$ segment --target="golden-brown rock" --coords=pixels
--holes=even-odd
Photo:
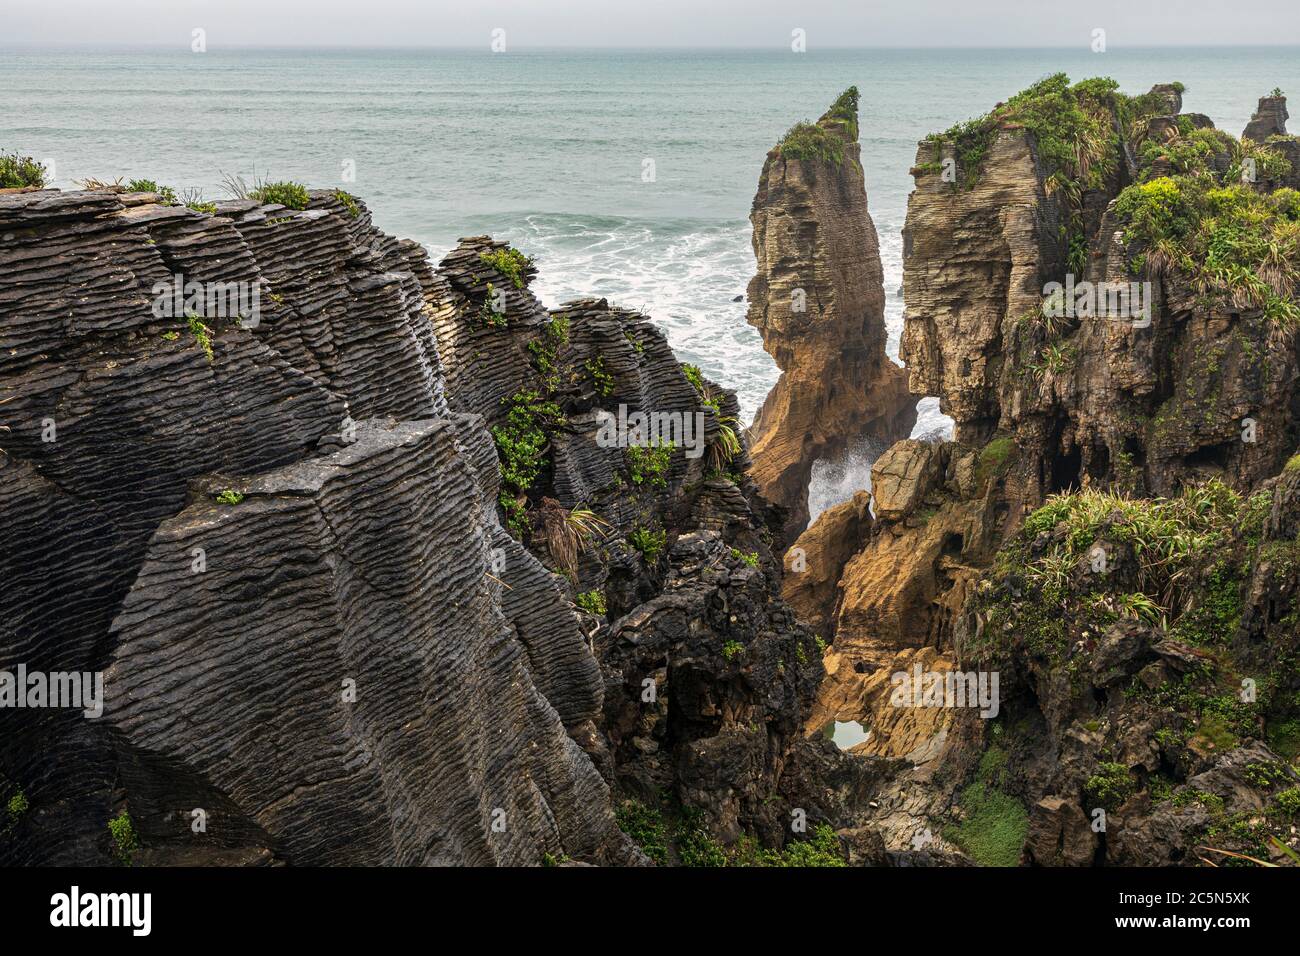
[[[836,455],[863,437],[886,443],[908,435],[915,420],[915,399],[907,393],[906,374],[885,355],[884,298],[877,235],[868,210],[857,136],[857,90],[851,87],[816,124],[797,125],[767,156],[751,212],[757,271],[748,288],[748,322],[760,330],[765,346],[783,372],[754,420],[753,475],[764,496],[788,509],[787,540],[792,540],[808,523],[807,489],[814,461]]]

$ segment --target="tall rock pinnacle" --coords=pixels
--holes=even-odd
[[[907,374],[885,355],[884,295],[877,234],[868,210],[858,139],[858,91],[851,86],[816,123],[800,122],[768,153],[751,212],[757,273],[748,286],[748,322],[760,330],[765,346],[783,372],[754,419],[753,475],[765,497],[789,509],[785,540],[792,540],[808,522],[807,492],[814,461],[835,456],[862,438],[888,443],[907,436],[915,420],[915,399],[907,392]]]

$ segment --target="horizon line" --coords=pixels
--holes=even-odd
[[[487,44],[444,44],[440,45],[398,44],[287,44],[229,43],[210,48],[208,52],[224,50],[293,51],[380,51],[481,52],[490,55],[501,55],[490,50]],[[502,52],[629,52],[695,51],[704,52],[789,52],[786,46],[656,44],[652,45],[603,45],[517,44]],[[134,43],[10,41],[0,44],[0,55],[20,50],[129,52],[152,51],[190,52],[186,43]],[[1028,50],[1091,52],[1086,44],[1059,45],[1013,44],[1000,46],[953,44],[916,45],[906,44],[868,46],[831,44],[820,44],[799,55],[825,50],[876,52],[894,50],[902,51],[935,50],[987,51]],[[1135,45],[1111,44],[1109,49],[1126,51],[1187,49],[1192,50],[1300,49],[1300,42],[1246,44],[1172,43]]]

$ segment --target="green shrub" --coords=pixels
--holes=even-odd
[[[533,265],[533,259],[514,248],[508,246],[480,254],[481,260],[494,268],[504,276],[510,280],[517,289],[524,289],[526,282],[525,271]]]
[[[216,497],[216,501],[221,504],[233,506],[241,503],[244,499],[244,495],[231,489],[227,489],[220,492]]]
[[[1232,489],[1215,479],[1202,485],[1186,487],[1178,497],[1165,499],[1137,499],[1091,489],[1053,496],[1025,520],[1021,540],[1028,543],[1044,532],[1055,532],[1050,545],[1037,558],[1025,564],[1022,555],[1007,553],[998,573],[1020,570],[1044,589],[1044,596],[1053,601],[1062,599],[1072,570],[1080,564],[1103,533],[1109,540],[1129,543],[1139,562],[1138,588],[1162,606],[1183,571],[1228,535],[1244,510],[1242,499]]]
[[[591,590],[577,594],[576,603],[578,607],[592,614],[603,616],[608,612],[604,595],[600,590]]]
[[[137,841],[131,820],[127,811],[123,810],[119,816],[109,821],[108,828],[113,839],[115,855],[122,864],[129,866],[138,847]]]
[[[1280,814],[1291,819],[1300,818],[1300,788],[1292,788],[1275,794],[1273,798],[1273,805]]]
[[[45,177],[47,172],[44,166],[30,157],[22,156],[15,153],[0,153],[0,188],[44,187],[46,183]]]
[[[556,403],[545,399],[537,390],[524,390],[501,401],[508,409],[505,423],[491,428],[501,462],[502,481],[513,491],[524,493],[530,489],[545,463],[545,453],[549,440],[546,429],[564,423],[564,413]]]
[[[697,366],[692,364],[682,363],[681,368],[689,383],[694,387],[696,391],[702,394],[706,387],[701,369]]]
[[[173,203],[178,202],[177,194],[173,188],[165,186],[160,186],[156,181],[141,179],[133,179],[127,183],[126,188],[129,192],[148,192],[157,194],[164,202]]]
[[[655,531],[638,527],[629,534],[628,539],[633,548],[640,552],[647,564],[652,564],[656,562],[666,543],[666,530]]]
[[[678,835],[677,850],[682,865],[689,867],[727,867],[729,860],[723,848],[709,834],[703,822],[702,814],[694,808],[683,809]]]
[[[211,328],[206,325],[199,316],[191,312],[187,312],[187,325],[197,344],[203,352],[210,363],[214,361],[214,348],[211,336]]]
[[[1281,764],[1274,762],[1252,762],[1244,768],[1243,777],[1253,786],[1260,789],[1267,789],[1288,779],[1288,774]]]
[[[615,809],[615,816],[619,828],[641,848],[652,861],[661,866],[668,864],[668,838],[667,829],[661,813],[657,810],[649,808],[638,801],[629,799],[622,802]]]
[[[857,87],[848,87],[816,124],[803,120],[792,127],[777,145],[777,150],[783,158],[794,160],[816,160],[829,163],[838,167],[844,162],[844,143],[856,141],[858,134],[857,122],[859,95]]]
[[[745,650],[744,645],[733,639],[725,642],[722,652],[724,657],[730,661]]]
[[[305,186],[296,182],[288,181],[281,181],[261,185],[249,194],[250,198],[267,205],[280,205],[293,210],[305,210],[310,202],[310,197]]]
[[[548,394],[553,392],[560,386],[561,370],[559,358],[560,350],[567,344],[569,337],[569,318],[562,316],[556,316],[547,323],[541,337],[529,342],[527,347],[533,358],[535,367],[541,377],[543,385]]]
[[[625,449],[630,479],[637,486],[665,487],[675,444],[658,442],[653,446],[632,445]]]
[[[778,145],[779,152],[786,159],[806,161],[817,160],[839,166],[843,163],[844,142],[838,135],[817,124],[804,121],[800,121],[788,130]]]
[[[730,553],[732,557],[742,561],[752,568],[757,568],[759,564],[759,556],[757,552],[745,552],[735,548],[731,548]]]
[[[586,361],[583,366],[589,374],[595,393],[603,398],[608,397],[613,392],[615,385],[615,380],[606,370],[602,356],[597,356]]]
[[[506,517],[506,525],[514,534],[517,538],[522,539],[530,529],[525,504],[517,498],[507,493],[503,492],[499,494],[498,501]]]
[[[776,865],[787,867],[844,867],[848,865],[844,858],[841,845],[832,828],[826,824],[820,824],[815,827],[811,839],[793,841],[787,844]]]
[[[479,309],[478,318],[483,325],[495,328],[503,328],[508,324],[506,315],[503,311],[499,313],[494,307],[494,302],[496,298],[496,289],[491,282],[486,284],[484,300]]]
[[[334,198],[344,206],[346,212],[349,217],[355,219],[360,216],[360,207],[356,197],[349,193],[341,189],[336,189],[333,193]]]
[[[22,790],[19,790],[8,800],[6,808],[11,821],[15,820],[27,812],[30,806],[28,799]]]
[[[1242,168],[1247,160],[1254,162],[1261,177],[1277,177],[1289,171],[1290,162],[1272,147],[1235,140],[1223,133],[1198,130],[1187,137],[1143,151],[1146,161],[1162,158],[1173,164],[1176,172],[1130,185],[1117,197],[1115,211],[1124,228],[1125,241],[1140,248],[1134,260],[1155,271],[1177,270],[1239,309],[1260,309],[1271,323],[1290,328],[1300,325],[1300,220],[1300,198],[1285,188],[1266,193],[1240,181]],[[1226,172],[1220,171],[1219,155],[1232,159]]]
[[[1097,772],[1089,778],[1084,787],[1085,798],[1088,809],[1102,807],[1109,811],[1115,810],[1135,792],[1136,784],[1127,766],[1117,762],[1103,762],[1098,765]]]

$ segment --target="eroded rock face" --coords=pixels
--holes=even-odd
[[[3,858],[17,862],[113,862],[108,819],[129,813],[143,864],[536,864],[546,858],[610,864],[647,862],[614,822],[611,793],[695,811],[716,840],[751,834],[779,848],[802,781],[784,779],[821,672],[816,644],[781,600],[766,503],[755,491],[735,397],[677,362],[661,332],[643,315],[588,299],[548,312],[529,290],[533,263],[489,236],[466,239],[434,270],[421,247],[378,232],[359,199],[316,191],[303,211],[246,200],[219,204],[215,216],[113,189],[88,192],[28,191],[1,197],[4,450],[0,454],[4,594],[0,601],[0,661],[39,670],[104,671],[107,703],[100,722],[50,710],[1,711],[0,797],[21,793],[33,810],[0,837]],[[218,316],[204,300],[155,308],[180,283],[235,284],[261,307]],[[671,420],[678,431],[641,437],[610,429],[631,414]],[[192,809],[204,810],[206,829],[194,832]]]
[[[374,230],[363,204],[321,191],[302,212],[245,201],[223,204],[213,216],[115,190],[68,193],[46,190],[0,196],[0,328],[5,426],[0,501],[5,588],[0,599],[0,657],[6,669],[105,672],[105,716],[90,721],[69,710],[3,710],[0,782],[32,808],[0,840],[5,860],[99,864],[115,858],[107,821],[128,811],[147,862],[537,863],[546,852],[600,863],[643,859],[613,823],[607,786],[574,738],[601,713],[600,669],[555,578],[497,524],[497,459],[481,418],[449,413],[431,317],[453,308],[421,249]],[[263,306],[242,316],[156,308],[177,274],[190,283],[241,283]],[[208,813],[206,833],[190,829],[195,807]]]
[[[978,183],[971,188],[945,181],[940,173],[917,174],[916,189],[909,197],[904,239],[904,272],[905,322],[900,354],[906,364],[913,394],[939,396],[941,410],[954,419],[956,440],[977,445],[990,438],[1001,417],[1000,389],[1010,372],[1008,323],[1040,305],[1044,279],[1064,261],[1059,233],[1063,216],[1057,202],[1046,195],[1030,140],[1023,130],[1004,130],[994,136]],[[927,141],[918,148],[916,171],[951,157],[938,145]],[[959,178],[968,172],[956,167]]]
[[[618,620],[596,636],[598,653],[606,670],[605,725],[623,791],[653,805],[664,790],[676,793],[685,805],[705,809],[715,834],[725,843],[755,831],[767,845],[780,846],[787,838],[792,801],[774,799],[792,748],[799,744],[807,707],[821,678],[820,655],[813,638],[774,596],[776,572],[770,551],[754,566],[732,554],[717,532],[697,531],[678,537],[670,552],[664,592]]]
[[[1284,831],[1274,799],[1297,779],[1265,728],[1295,718],[1286,701],[1300,678],[1286,661],[1296,633],[1289,561],[1295,467],[1275,478],[1298,446],[1294,336],[1232,290],[1167,266],[1152,268],[1114,201],[1127,186],[1178,174],[1172,159],[1188,140],[1212,144],[1206,167],[1222,177],[1234,170],[1231,144],[1205,116],[1181,113],[1180,89],[1171,85],[1130,101],[1109,156],[1072,192],[1051,179],[1035,133],[1021,123],[996,123],[980,144],[929,139],[919,147],[905,240],[906,323],[903,346],[914,393],[936,394],[957,425],[953,443],[898,442],[873,468],[873,521],[865,537],[838,513],[806,534],[824,563],[807,587],[836,595],[824,679],[806,729],[816,734],[828,720],[858,720],[872,733],[852,751],[855,759],[901,761],[865,794],[845,794],[847,819],[879,829],[891,854],[929,843],[925,831],[985,827],[990,792],[1012,841],[996,858],[1042,865],[1198,863],[1195,841],[1267,856],[1267,836]],[[1180,557],[1185,585],[1155,595],[1164,623],[1130,610],[1154,589],[1128,536],[1139,516],[1096,530],[1111,563],[1101,579],[1084,554],[1065,568],[1057,552],[1073,528],[1067,521],[1016,537],[1027,516],[1056,493],[1084,502],[1094,489],[1136,497],[1169,496],[1217,478],[1202,494],[1228,515],[1217,544]],[[1001,672],[1002,717],[994,724],[957,711],[900,710],[888,703],[890,676],[919,665],[926,671]],[[1041,317],[1050,282],[1131,282],[1148,281],[1150,315]],[[1257,673],[1285,691],[1247,707],[1215,690]],[[946,162],[981,156],[980,175],[945,180]],[[1269,196],[1291,173],[1271,167],[1250,189]],[[1268,147],[1285,158],[1294,141],[1272,134]],[[1251,784],[1232,774],[1240,762],[1257,765]],[[1064,593],[1043,583],[1064,573]],[[1242,825],[1225,838],[1226,820]],[[1104,810],[1106,830],[1093,829]]]
[[[816,125],[839,159],[803,154],[788,139],[768,153],[750,215],[758,271],[748,287],[748,321],[761,332],[765,348],[783,372],[754,420],[754,477],[764,497],[789,509],[785,540],[795,538],[808,521],[807,490],[814,461],[833,457],[864,437],[885,444],[907,435],[915,421],[915,400],[907,393],[905,373],[885,356],[884,297],[877,235],[868,210],[857,133],[857,91],[849,90]]]
[[[860,490],[851,500],[829,508],[796,541],[784,556],[783,596],[799,617],[817,634],[827,638],[832,634],[839,598],[838,585],[846,563],[857,553],[871,527],[870,495]]]
[[[1260,97],[1257,107],[1250,121],[1242,134],[1242,138],[1264,143],[1270,136],[1287,135],[1286,121],[1289,117],[1285,96],[1277,94]]]
[[[333,454],[230,483],[244,499],[234,507],[203,498],[160,526],[111,631],[118,644],[106,679],[108,720],[129,744],[121,781],[146,839],[192,846],[188,805],[211,807],[207,822],[212,844],[268,840],[285,862],[319,864],[488,864],[537,862],[539,851],[605,860],[620,843],[600,776],[565,733],[563,722],[594,718],[601,699],[598,670],[559,592],[518,544],[483,533],[496,500],[482,497],[454,420],[429,419],[398,424],[363,423],[354,441]],[[505,589],[533,593],[531,614],[511,621]],[[487,575],[491,545],[510,543],[499,584]],[[205,551],[206,572],[190,573],[194,548]],[[542,632],[537,623],[567,619],[568,627]],[[494,813],[507,825],[493,829]]]
[[[1211,130],[1209,118],[1189,114],[1149,117],[1116,145],[1110,173],[1084,187],[1073,221],[1061,190],[1051,187],[1032,132],[1016,125],[992,133],[976,183],[946,183],[935,167],[953,155],[949,145],[927,140],[919,147],[905,235],[905,327],[901,350],[915,393],[940,395],[942,409],[955,419],[955,440],[978,448],[998,434],[1011,435],[1021,453],[1017,480],[1030,507],[1065,487],[1113,485],[1141,494],[1171,494],[1187,477],[1221,477],[1242,490],[1276,473],[1300,440],[1291,408],[1297,369],[1294,351],[1260,314],[1234,295],[1210,295],[1180,269],[1147,270],[1110,204],[1127,184],[1168,174],[1161,158],[1137,160],[1149,145],[1164,145],[1188,130]],[[1070,291],[1087,283],[1137,284],[1147,311],[1116,318],[1093,311],[1042,321],[1043,300],[1053,281]],[[1231,152],[1222,144],[1206,165],[1227,171]],[[1173,99],[1167,88],[1158,87],[1147,97]],[[1256,427],[1247,441],[1242,438],[1249,419]],[[1281,183],[1261,182],[1269,191]]]
[[[503,246],[484,237],[466,239],[444,259],[439,272],[455,295],[455,307],[434,313],[439,344],[466,366],[451,373],[450,405],[485,416],[495,431],[507,474],[521,395],[527,408],[549,410],[533,419],[545,437],[533,477],[505,488],[517,535],[553,573],[556,584],[586,609],[580,615],[604,674],[604,707],[598,720],[569,724],[620,800],[632,799],[651,808],[695,813],[714,839],[728,845],[746,833],[779,848],[790,836],[784,773],[792,751],[803,744],[801,733],[821,671],[816,642],[781,599],[766,503],[747,474],[750,455],[738,427],[736,397],[678,363],[661,332],[643,316],[599,299],[573,301],[547,312],[529,290],[530,267],[495,300],[500,317],[483,318],[504,278],[482,260]],[[692,434],[653,454],[619,423],[642,416],[684,416],[692,421]],[[591,514],[591,526],[576,539],[566,535],[574,512]],[[736,438],[733,446],[723,440],[724,429]]]

